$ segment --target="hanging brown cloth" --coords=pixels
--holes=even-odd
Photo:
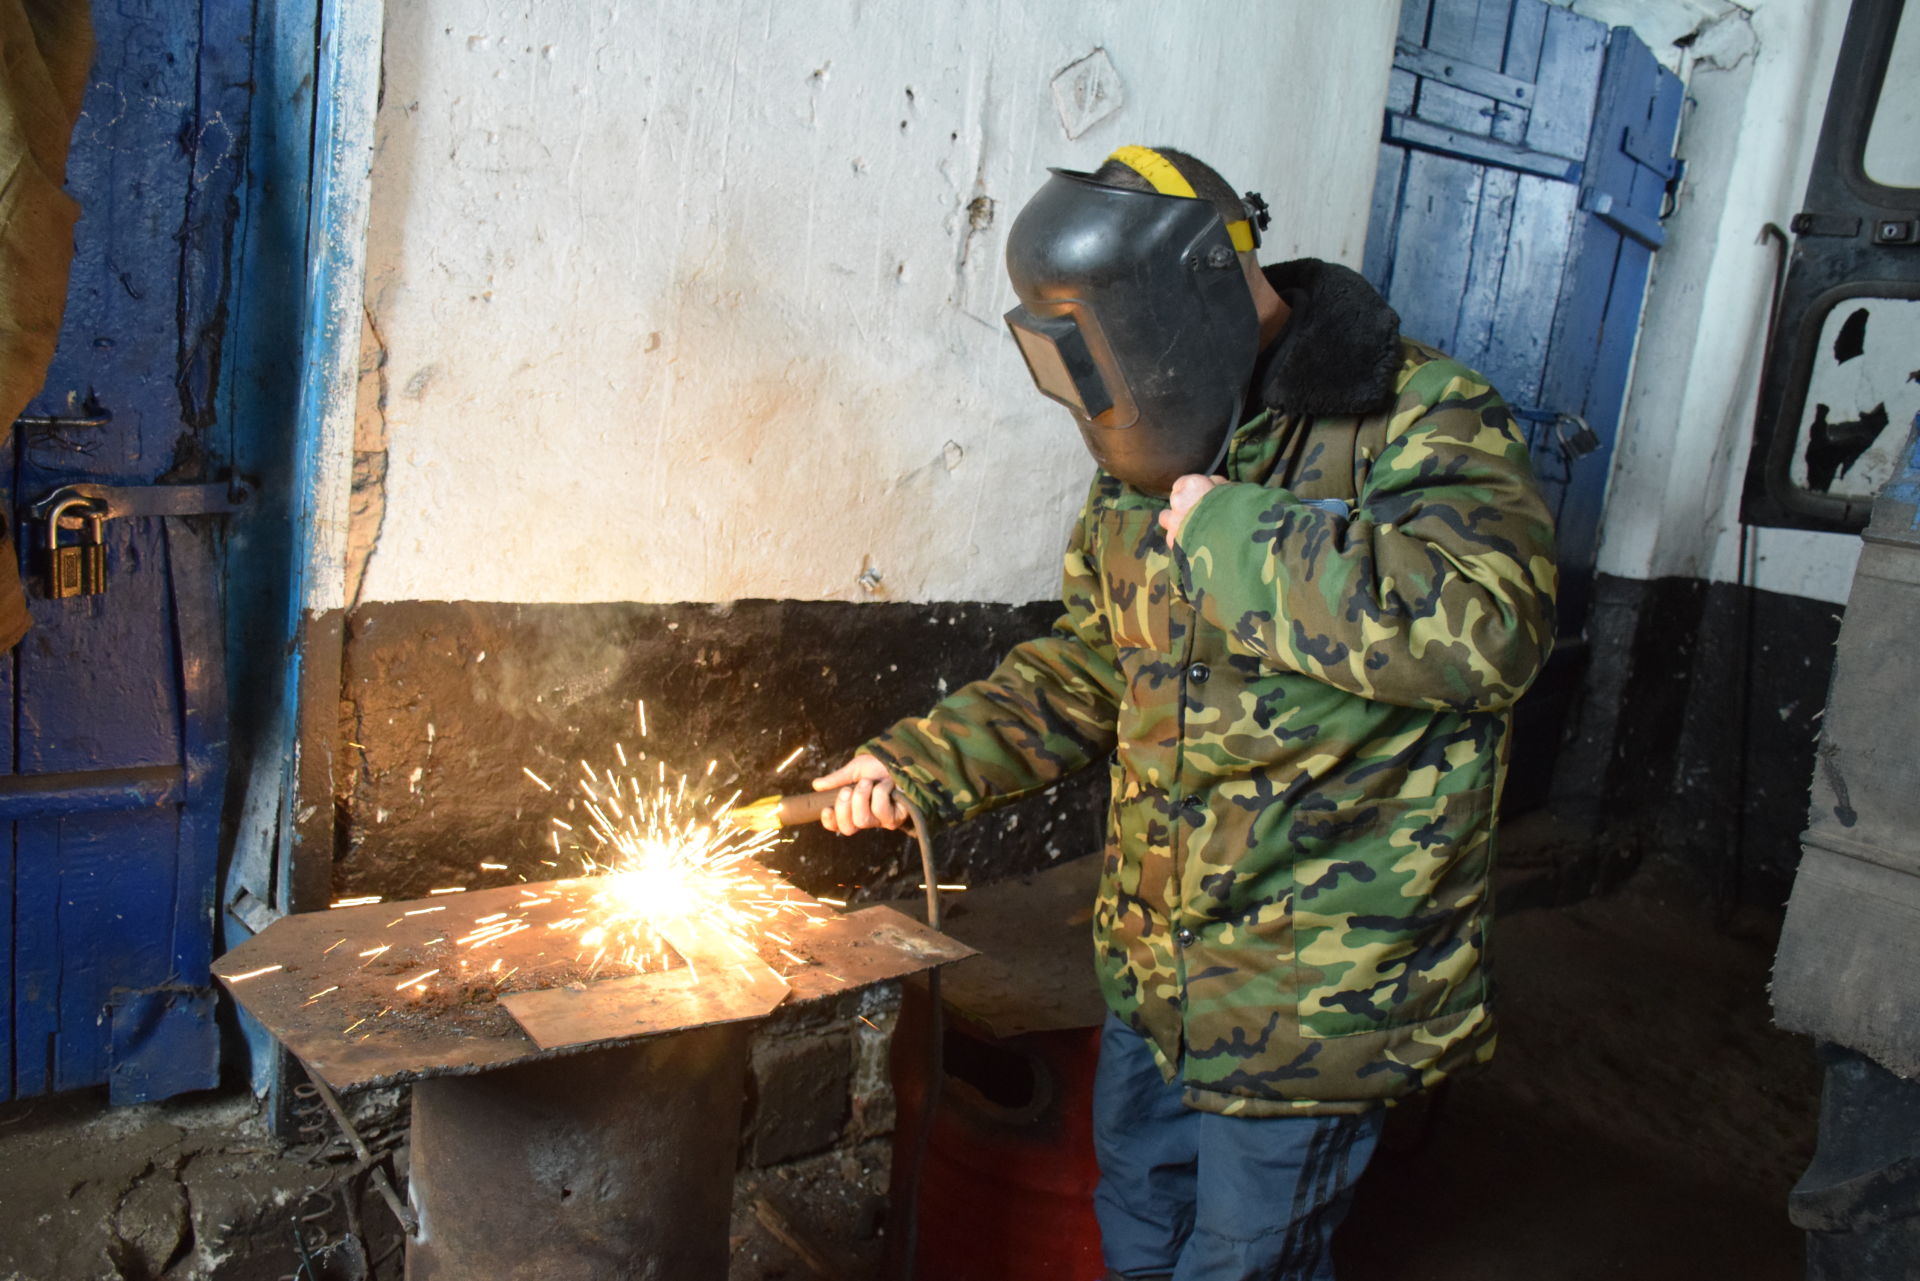
[[[63,190],[70,141],[81,111],[93,49],[92,25],[86,0],[0,0],[0,432],[12,424],[42,387],[55,350],[65,305],[79,204]],[[16,551],[9,538],[0,548],[0,652],[16,645],[30,624]],[[11,521],[0,519],[0,538],[12,529]]]

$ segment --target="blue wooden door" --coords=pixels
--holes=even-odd
[[[1662,240],[1659,217],[1671,177],[1682,87],[1627,28],[1612,29],[1539,0],[1404,0],[1364,269],[1400,313],[1405,334],[1446,350],[1486,375],[1515,407],[1530,435],[1536,467],[1559,524],[1562,636],[1577,638],[1588,608],[1602,506],[1651,256]]]
[[[95,6],[96,62],[70,156],[69,189],[82,204],[63,335],[44,390],[13,433],[8,499],[24,546],[46,536],[25,511],[50,491],[77,482],[141,491],[140,507],[176,514],[124,515],[104,523],[109,578],[103,595],[48,600],[37,556],[25,562],[34,627],[0,666],[10,777],[0,778],[0,815],[11,827],[0,847],[11,904],[0,920],[0,1099],[109,1083],[116,1103],[158,1098],[217,1083],[217,1043],[209,972],[226,732],[220,517],[191,514],[231,453],[231,428],[215,412],[230,289],[227,273],[248,119],[251,4],[230,0],[184,5],[152,1]]]

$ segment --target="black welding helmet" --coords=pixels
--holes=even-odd
[[[1089,174],[1057,169],[1015,219],[1007,240],[1007,268],[1021,304],[1005,316],[1039,391],[1070,409],[1099,466],[1138,489],[1164,496],[1178,476],[1214,470],[1236,425],[1258,349],[1258,314],[1236,252],[1254,246],[1248,222],[1226,223],[1211,203],[1198,197],[1166,160],[1144,148],[1125,148],[1115,156],[1143,173],[1157,190],[1137,191],[1096,182]]]

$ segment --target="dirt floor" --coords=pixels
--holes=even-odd
[[[1803,1236],[1785,1220],[1786,1195],[1813,1152],[1820,1075],[1809,1042],[1772,1029],[1765,995],[1778,915],[1750,910],[1717,927],[1684,879],[1643,870],[1623,892],[1574,906],[1507,913],[1493,941],[1502,1032],[1496,1061],[1486,1072],[1450,1085],[1427,1116],[1396,1116],[1336,1247],[1343,1281],[1595,1281],[1629,1277],[1639,1281],[1794,1281],[1803,1276]]]
[[[294,1272],[293,1238],[295,1221],[310,1216],[338,1218],[330,1171],[299,1149],[289,1150],[268,1136],[257,1105],[249,1095],[199,1096],[136,1107],[108,1108],[102,1091],[81,1091],[0,1108],[0,1281],[157,1281],[161,1278],[275,1281]]]

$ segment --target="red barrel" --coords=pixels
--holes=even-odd
[[[943,1032],[944,1078],[917,1191],[910,1186],[915,1149],[924,1121],[928,1071],[928,1001],[924,989],[909,983],[894,1042],[893,1077],[898,1103],[891,1190],[894,1206],[904,1206],[911,1197],[918,1206],[916,1281],[1093,1281],[1104,1273],[1091,1197],[1098,1178],[1091,1133],[1091,1097],[1101,1029],[1096,1027],[994,1038],[946,1010]],[[896,1228],[895,1251],[903,1246]]]

